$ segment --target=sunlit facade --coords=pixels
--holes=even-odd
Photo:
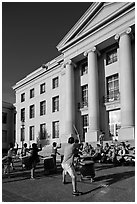
[[[26,142],[30,145],[33,142],[39,140],[43,145],[48,144],[54,141],[65,143],[70,135],[79,135],[80,141],[90,142],[94,142],[98,141],[101,131],[105,131],[105,140],[109,140],[116,139],[121,140],[134,139],[135,119],[135,54],[135,2],[127,2],[103,3],[92,3],[90,7],[57,46],[58,51],[61,53],[58,57],[47,63],[17,83],[13,88],[16,93],[16,101],[17,121],[16,130],[17,143],[21,145],[22,140]],[[21,138],[22,127],[24,131],[22,139]],[[22,120],[25,125],[22,126]]]

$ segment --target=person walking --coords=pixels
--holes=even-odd
[[[77,145],[78,144],[74,143],[74,138],[72,137],[71,136],[68,140],[68,144],[65,146],[64,151],[64,156],[62,164],[61,163],[63,170],[63,184],[66,184],[66,174],[68,173],[72,179],[72,183],[73,193],[71,193],[75,196],[77,196],[81,195],[81,192],[78,191],[77,188],[76,173],[74,167],[74,157],[78,150],[77,149]]]

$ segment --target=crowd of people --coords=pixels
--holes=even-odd
[[[86,142],[84,145],[84,143],[80,143],[78,139],[74,140],[73,136],[68,142],[68,145],[64,151],[64,158],[62,161],[61,159],[63,171],[63,183],[65,183],[65,178],[66,172],[68,172],[72,178],[72,181],[74,193],[77,192],[76,185],[76,176],[74,168],[71,166],[77,166],[79,159],[81,155],[87,155],[91,156],[94,162],[105,163],[111,163],[115,165],[121,165],[127,163],[134,163],[135,159],[135,149],[132,148],[132,155],[130,154],[131,150],[130,144],[125,142],[115,143],[112,142],[110,145],[107,141],[103,146],[102,142],[96,144],[96,147],[94,147],[90,144]],[[29,158],[28,163],[30,171],[30,178],[34,180],[34,175],[37,163],[39,162],[39,157],[38,152],[42,150],[42,147],[38,148],[36,143],[33,143],[31,148],[27,148],[26,142],[23,146],[21,153],[23,168],[26,165],[23,159],[24,158]],[[17,152],[17,149],[15,149],[12,143],[10,143],[8,152],[6,156],[2,159],[4,166],[4,174],[10,175],[10,169],[14,170],[14,165],[13,160],[14,156]],[[57,149],[61,148],[61,144],[58,146],[56,142],[53,142],[52,147],[51,155],[53,158],[56,167],[56,158],[57,154],[60,154]],[[78,159],[75,159],[75,163],[73,163],[73,157]],[[66,164],[69,160],[69,164],[66,165]]]
[[[115,143],[112,142],[110,145],[107,141],[103,147],[103,144],[97,143],[96,147],[94,148],[91,144],[85,143],[85,145],[81,144],[79,144],[79,148],[82,154],[84,154],[91,155],[94,162],[107,163],[112,163],[115,165],[119,165],[131,162],[133,161],[134,162],[135,149],[130,147],[130,144],[125,142]],[[131,152],[132,149],[132,154],[130,154]]]

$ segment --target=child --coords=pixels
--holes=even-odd
[[[52,149],[51,157],[52,156],[53,157],[55,166],[56,166],[56,157],[57,153],[59,155],[61,154],[56,150],[59,148],[61,148],[61,143],[60,146],[59,145],[58,147],[56,142],[53,142]]]
[[[10,175],[10,167],[13,167],[13,161],[12,160],[13,152],[14,148],[13,150],[13,145],[11,142],[9,145],[9,149],[7,155],[8,156],[6,156],[2,159],[3,161],[6,160],[6,165],[4,167],[4,174],[8,173],[7,174],[9,178],[10,177],[9,173]]]

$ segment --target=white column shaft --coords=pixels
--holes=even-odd
[[[73,65],[69,63],[67,63],[66,66],[66,112],[63,113],[66,115],[64,115],[66,122],[66,132],[67,134],[71,134],[75,131],[73,129],[74,119],[75,108],[74,99],[74,72]]]
[[[132,63],[131,46],[130,37],[129,35],[125,33],[126,34],[121,35],[119,43],[120,53],[120,89],[121,107],[121,125],[122,127],[126,127],[133,126],[134,124],[134,116],[135,112],[134,105],[134,95],[133,76]]]
[[[92,51],[91,50],[88,54],[88,87],[88,99],[89,117],[89,126],[90,130],[96,131],[99,130],[99,105],[98,82],[98,76],[97,61],[97,57],[96,52]]]

